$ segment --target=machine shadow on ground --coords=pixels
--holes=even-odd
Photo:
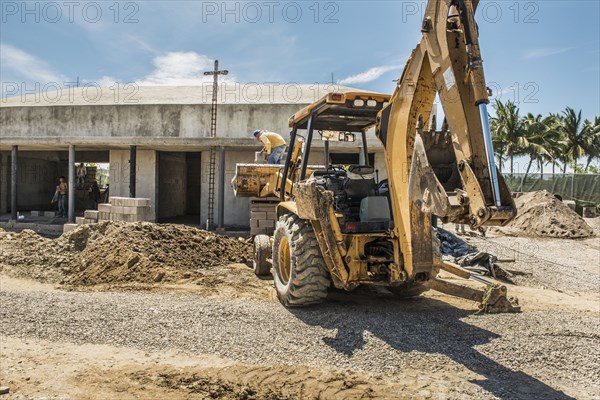
[[[441,301],[425,297],[403,300],[383,296],[331,291],[325,303],[312,307],[287,309],[297,318],[307,324],[337,331],[335,338],[323,338],[323,342],[338,352],[350,356],[365,345],[364,333],[368,332],[399,352],[408,353],[415,351],[433,355],[438,354],[449,358],[485,378],[471,382],[501,399],[527,398],[532,399],[574,399],[564,393],[521,371],[515,371],[480,353],[474,346],[487,344],[501,335],[467,323],[463,319],[471,316],[475,318],[487,318],[474,315],[476,310],[463,310]]]

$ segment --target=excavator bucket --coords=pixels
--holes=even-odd
[[[438,180],[433,169],[429,163],[421,135],[417,134],[415,137],[415,141],[410,172],[409,183],[409,197],[419,208],[421,212],[432,214],[442,217],[446,216],[450,209],[450,203],[448,197],[444,188]]]

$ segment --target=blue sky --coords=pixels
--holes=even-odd
[[[0,76],[5,96],[8,83],[14,82],[32,89],[37,81],[42,87],[49,82],[87,81],[109,86],[114,82],[147,84],[196,84],[202,81],[202,71],[210,69],[215,58],[232,73],[228,79],[240,82],[318,83],[335,82],[359,88],[391,93],[409,54],[420,39],[420,27],[425,1],[299,1],[295,2],[263,1],[254,2],[168,1],[26,2],[1,0],[1,53]],[[585,118],[600,114],[600,4],[599,0],[579,1],[481,1],[477,15],[487,80],[502,100],[518,100],[522,112],[544,113],[561,111],[567,105],[582,110]]]

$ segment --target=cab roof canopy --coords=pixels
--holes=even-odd
[[[360,132],[365,131],[375,125],[378,112],[389,102],[391,96],[372,92],[349,92],[345,93],[331,93],[302,109],[290,117],[288,125],[291,129],[295,126],[299,129],[307,129],[311,113],[317,117],[312,122],[314,130],[325,130],[351,132]]]

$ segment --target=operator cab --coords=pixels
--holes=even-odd
[[[394,226],[387,189],[387,185],[379,181],[379,172],[369,162],[367,142],[367,131],[375,125],[378,112],[389,103],[390,95],[366,92],[352,92],[348,93],[331,93],[320,100],[301,110],[290,118],[289,125],[292,129],[290,149],[294,148],[299,137],[303,144],[297,160],[291,159],[294,152],[290,151],[283,176],[298,182],[303,181],[314,180],[316,184],[333,193],[334,201],[334,209],[343,233],[370,233],[385,232]],[[331,164],[330,144],[332,141],[344,143],[340,146],[349,152],[359,150],[359,164]],[[322,151],[322,165],[308,165],[309,156],[312,162],[318,158],[316,151]],[[289,165],[295,168],[294,172],[290,170]],[[356,141],[358,135],[362,140]]]

